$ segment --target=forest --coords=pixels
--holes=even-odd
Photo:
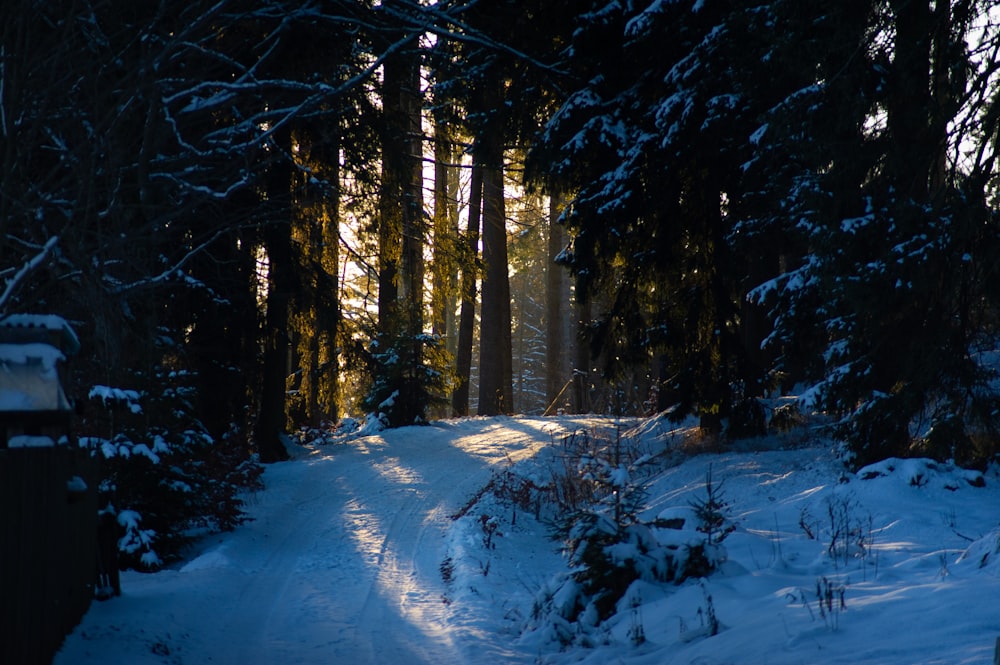
[[[258,465],[285,459],[287,436],[308,437],[353,417],[392,427],[457,416],[563,412],[698,417],[704,436],[727,440],[756,436],[778,421],[823,412],[853,468],[892,456],[923,456],[981,468],[1000,454],[1000,210],[997,197],[1000,126],[1000,14],[989,0],[492,0],[193,0],[187,2],[103,0],[4,1],[0,42],[0,313],[56,313],[72,323],[84,351],[68,363],[81,443],[103,452],[110,472],[104,489],[146,520],[131,527],[131,555],[194,519],[228,527],[240,519],[237,488],[256,481]],[[792,394],[799,398],[773,414],[761,399]]]

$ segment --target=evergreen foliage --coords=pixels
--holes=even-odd
[[[760,409],[753,400],[778,382],[810,382],[807,405],[833,412],[858,464],[891,455],[935,454],[980,464],[997,452],[994,313],[995,214],[989,181],[995,165],[993,141],[966,119],[977,117],[994,127],[995,100],[979,92],[994,86],[996,71],[988,56],[999,38],[983,3],[874,2],[809,4],[778,0],[753,6],[722,2],[632,4],[600,1],[580,15],[567,61],[573,90],[553,117],[535,154],[534,172],[554,176],[574,197],[564,216],[573,238],[564,260],[577,276],[581,293],[595,298],[601,311],[589,334],[609,376],[621,375],[622,366],[660,364],[662,408],[672,405],[675,417],[697,412],[709,433],[751,434],[760,431]],[[769,323],[758,305],[770,308]]]
[[[544,243],[544,219],[539,198],[526,197],[518,201],[512,201],[510,205],[518,231],[512,238],[510,244],[510,277],[511,289],[514,408],[517,413],[541,414],[548,405],[545,400],[546,365],[544,331],[544,282],[547,260]]]
[[[387,339],[373,341],[366,355],[371,366],[370,373],[374,378],[371,386],[361,405],[365,412],[371,414],[388,427],[426,424],[428,415],[434,408],[443,406],[447,401],[445,397],[450,391],[452,374],[447,367],[447,354],[441,339],[432,335],[422,334],[412,337],[401,333]]]
[[[102,461],[101,510],[116,517],[120,528],[119,559],[121,567],[152,571],[178,558],[191,540],[204,534],[234,528],[246,519],[243,496],[261,488],[260,476],[263,470],[256,457],[248,454],[238,432],[230,432],[215,440],[192,415],[199,391],[196,373],[155,368],[151,384],[136,376],[151,392],[96,386],[90,392],[83,429],[90,434],[81,437],[79,443]]]
[[[714,62],[725,62],[730,47],[718,25],[724,8],[710,2],[695,12],[684,3],[651,5],[647,10],[630,9],[619,3],[610,3],[581,16],[569,64],[579,68],[574,79],[582,83],[549,122],[533,168],[550,172],[570,191],[579,190],[563,217],[572,232],[571,248],[562,257],[577,276],[579,296],[600,298],[602,311],[589,332],[594,349],[603,358],[606,377],[619,378],[629,366],[661,363],[661,395],[677,399],[676,418],[696,411],[707,429],[717,434],[734,406],[759,393],[761,376],[749,361],[741,289],[746,267],[727,241],[740,163],[746,160],[739,144],[726,133],[746,125],[749,110],[726,70],[709,77],[706,69]]]
[[[728,508],[719,485],[712,483],[711,473],[707,478],[705,499],[699,501],[679,519],[643,519],[646,480],[643,471],[654,459],[649,455],[640,454],[632,440],[578,432],[567,445],[581,453],[576,472],[580,482],[590,485],[597,500],[570,512],[561,519],[555,534],[564,542],[572,572],[553,588],[542,589],[535,612],[547,615],[558,626],[562,621],[568,630],[559,638],[568,643],[581,640],[585,643],[591,631],[617,612],[621,612],[629,601],[631,588],[636,581],[682,583],[688,579],[709,576],[727,556],[721,542],[734,528],[728,521]]]
[[[219,463],[220,495],[201,485],[221,528],[238,519],[235,475],[254,451],[265,462],[284,460],[287,429],[335,421],[351,403],[344,385],[371,385],[364,404],[394,426],[424,421],[451,387],[451,359],[439,340],[453,338],[457,384],[451,411],[467,415],[470,384],[479,383],[481,414],[536,408],[541,379],[541,278],[554,248],[540,251],[540,233],[511,234],[512,223],[538,228],[507,201],[520,152],[530,148],[524,183],[561,200],[569,247],[558,256],[575,278],[573,318],[592,347],[576,357],[577,408],[589,410],[590,367],[599,364],[621,410],[637,411],[648,386],[675,419],[696,413],[709,436],[758,435],[767,419],[759,398],[778,387],[803,386],[799,407],[829,412],[856,465],[891,456],[921,455],[981,466],[1000,453],[998,160],[1000,26],[988,1],[820,0],[630,2],[601,0],[471,3],[353,2],[297,3],[193,0],[177,7],[145,3],[11,0],[0,9],[0,245],[0,311],[52,311],[73,322],[90,357],[74,366],[68,391],[84,395],[95,382],[133,387],[147,399],[144,421],[83,431],[111,447]],[[211,507],[186,498],[172,517],[139,496],[159,492],[160,465],[135,473],[109,458],[117,491],[143,519],[135,532],[185,530]],[[438,175],[433,225],[424,210],[424,118],[436,121]],[[169,409],[152,407],[178,375],[191,380]],[[478,280],[482,281],[478,382],[472,375]],[[425,303],[425,254],[432,257],[434,296]],[[431,73],[433,109],[426,109],[421,68]],[[459,201],[467,198],[468,230],[458,238]],[[550,348],[568,338],[546,319]],[[598,544],[608,533],[596,517],[587,523]],[[569,288],[553,278],[549,297],[568,297]],[[571,378],[547,377],[550,398]],[[459,335],[454,331],[458,294],[463,298]],[[521,360],[511,359],[513,321]]]
[[[791,94],[769,111],[755,137],[760,159],[748,167],[772,211],[764,218],[750,218],[746,230],[762,239],[784,228],[793,241],[788,270],[753,293],[771,303],[775,326],[771,341],[782,349],[781,368],[816,383],[809,394],[813,405],[840,415],[836,431],[847,440],[857,465],[894,455],[926,454],[980,464],[997,451],[996,392],[992,362],[984,352],[996,347],[992,321],[997,303],[992,280],[979,266],[996,263],[995,216],[974,164],[961,165],[960,142],[980,140],[962,131],[947,133],[970,75],[986,72],[967,45],[973,4],[942,5],[934,12],[925,4],[876,3],[862,11],[817,8],[814,13],[775,2],[774,26],[793,25],[791,47],[805,43],[819,67]],[[827,29],[815,34],[809,26],[818,20]],[[776,170],[776,158],[787,166]]]

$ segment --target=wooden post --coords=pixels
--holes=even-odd
[[[994,661],[993,660],[994,665],[1000,665],[1000,637],[998,637],[995,644]]]

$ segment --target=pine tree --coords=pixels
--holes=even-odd
[[[512,324],[512,364],[514,411],[520,413],[543,413],[552,400],[546,400],[545,381],[547,373],[545,323],[545,298],[547,257],[545,201],[539,193],[523,195],[508,202],[514,233],[509,246]],[[556,350],[564,350],[560,340],[556,340]],[[561,332],[564,319],[557,321],[557,329]]]
[[[566,246],[566,236],[564,228],[558,221],[562,210],[562,197],[554,190],[550,195],[546,240],[547,244],[547,259],[545,265],[545,355],[546,407],[558,409],[569,403],[566,394],[567,383],[572,380],[570,360],[574,337],[571,332],[570,299],[569,279],[564,267],[556,262]]]
[[[742,322],[745,266],[729,241],[740,193],[739,170],[747,155],[738,134],[751,120],[752,106],[725,63],[739,52],[731,40],[740,29],[741,14],[722,2],[689,7],[684,3],[652,5],[642,11],[607,2],[580,16],[569,64],[579,85],[553,118],[535,155],[539,172],[550,172],[564,189],[576,193],[565,217],[571,230],[571,246],[563,257],[578,278],[578,297],[603,301],[588,335],[607,379],[623,379],[634,366],[652,368],[655,360],[665,366],[660,394],[676,396],[675,416],[698,412],[705,430],[718,434],[726,417],[736,420],[743,403],[761,392],[760,377],[747,355],[753,345]]]
[[[985,325],[996,308],[995,293],[977,267],[992,261],[995,245],[986,190],[960,165],[959,144],[979,140],[968,134],[947,132],[956,115],[977,114],[975,107],[961,109],[959,103],[969,86],[967,79],[984,71],[965,46],[973,19],[986,8],[975,3],[888,3],[806,13],[790,32],[789,48],[817,65],[800,90],[777,105],[759,133],[760,153],[780,156],[787,165],[783,177],[768,179],[764,189],[781,201],[779,226],[795,229],[799,248],[786,275],[760,290],[776,303],[777,340],[785,345],[785,363],[810,354],[823,362],[799,370],[820,380],[811,392],[819,406],[841,415],[837,430],[847,439],[857,465],[892,455],[923,454],[974,461],[995,446],[997,423],[993,415],[997,397],[980,350],[993,335]],[[777,15],[795,21],[802,9],[776,2]],[[876,39],[880,29],[894,36],[892,40]],[[796,124],[782,125],[787,117],[796,117]],[[817,23],[826,29],[812,33]]]
[[[481,308],[479,404],[478,415],[494,415],[512,412],[513,405],[510,289],[508,267],[508,239],[504,195],[504,128],[502,80],[485,84],[484,102],[487,118],[481,130],[483,169],[483,250],[482,259],[484,267]]]

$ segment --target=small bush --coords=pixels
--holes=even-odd
[[[840,614],[846,607],[845,595],[847,586],[823,576],[817,580],[816,587],[817,604],[819,613],[828,627],[832,630],[838,630]]]
[[[719,544],[735,529],[735,525],[727,524],[728,520],[729,503],[725,499],[722,490],[722,483],[714,484],[710,465],[706,475],[705,491],[706,496],[702,498],[697,498],[690,503],[699,521],[698,530],[706,535],[706,542],[710,544]]]
[[[864,561],[867,557],[871,548],[873,532],[873,519],[870,512],[865,519],[859,515],[860,507],[851,497],[828,497],[825,502],[827,521],[827,552],[833,563],[846,565],[853,556]]]
[[[575,639],[582,645],[580,635],[586,635],[616,613],[624,611],[631,597],[630,590],[637,581],[678,584],[688,579],[709,576],[726,557],[721,542],[733,529],[727,518],[728,505],[721,492],[721,485],[715,483],[708,472],[705,498],[692,502],[693,519],[680,525],[669,519],[646,522],[639,518],[645,496],[645,483],[636,479],[636,470],[650,460],[642,456],[631,457],[628,451],[632,444],[619,436],[593,449],[595,453],[581,457],[578,470],[582,478],[595,484],[600,500],[591,506],[571,513],[562,521],[558,535],[565,541],[571,572],[557,584],[544,589],[536,600],[536,615],[545,617],[548,625],[576,626]],[[633,611],[632,641],[646,638]]]
[[[215,441],[194,417],[189,416],[194,375],[172,372],[158,380],[159,391],[154,395],[99,386],[92,390],[84,436],[79,439],[80,445],[102,460],[103,477],[100,488],[102,510],[116,519],[120,530],[119,547],[121,567],[152,571],[180,555],[182,548],[194,538],[205,533],[231,529],[246,520],[242,495],[261,487],[262,466],[247,451],[246,443],[235,430]]]
[[[754,398],[744,398],[734,403],[729,416],[726,434],[731,439],[740,439],[757,437],[766,434],[766,412],[760,401]]]

